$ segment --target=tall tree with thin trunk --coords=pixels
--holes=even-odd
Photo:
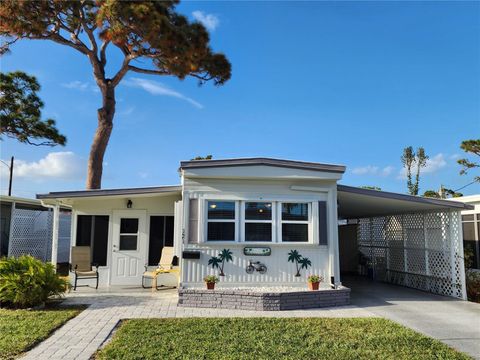
[[[412,146],[404,148],[401,158],[402,163],[405,169],[407,178],[407,186],[408,190],[411,195],[418,195],[421,170],[423,168],[426,166],[428,158],[423,147],[418,147],[416,154]],[[413,180],[413,173],[415,177]]]
[[[101,92],[102,104],[97,113],[97,126],[90,152],[86,185],[87,189],[101,189],[102,167],[104,156],[112,131],[116,104],[115,89],[128,72],[156,75],[173,75],[180,79],[190,76],[198,79],[201,84],[212,80],[215,85],[222,85],[231,77],[231,65],[223,54],[214,52],[210,47],[209,34],[203,25],[197,22],[189,22],[187,18],[177,13],[175,8],[179,0],[156,1],[85,0],[79,1],[59,1],[53,0],[33,1],[3,0],[0,4],[0,34],[4,39],[1,46],[2,53],[7,52],[12,44],[21,39],[46,40],[71,48],[88,58],[95,81]],[[112,71],[106,67],[112,46],[118,48],[123,56],[119,69]]]

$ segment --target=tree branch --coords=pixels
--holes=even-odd
[[[129,55],[125,56],[121,67],[111,81],[111,85],[115,87],[122,80],[126,73],[131,69],[128,68],[130,68],[129,64],[131,60],[135,58],[136,57],[132,55]]]
[[[129,65],[128,68],[128,70],[139,73],[155,75],[165,75],[169,74],[168,72],[159,70],[147,69],[140,68],[135,66]]]
[[[90,43],[92,47],[92,51],[94,52],[95,56],[97,56],[98,48],[96,40],[92,29],[88,27],[87,23],[85,21],[85,15],[83,11],[83,8],[80,8],[79,13],[80,20],[82,25],[89,39]]]
[[[104,41],[101,46],[100,49],[100,62],[102,66],[105,66],[107,62],[106,55],[106,49],[110,42],[111,41]]]

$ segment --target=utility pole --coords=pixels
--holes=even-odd
[[[9,170],[10,170],[9,177],[9,183],[8,196],[11,196],[12,188],[13,173],[14,163],[14,156],[11,157],[11,158]]]

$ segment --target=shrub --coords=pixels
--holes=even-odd
[[[219,282],[219,278],[217,276],[213,275],[209,275],[204,277],[204,282],[207,283],[215,283]]]
[[[472,269],[466,271],[466,284],[467,294],[468,300],[480,303],[480,270]]]
[[[55,272],[53,264],[49,263],[45,263],[30,256],[25,255],[17,258],[11,257],[0,259],[0,304],[4,306],[18,308],[25,308],[37,306],[44,304],[46,300],[53,296],[61,296],[69,286],[68,281],[59,277]]]
[[[308,275],[307,281],[310,283],[315,283],[319,282],[319,283],[323,281],[323,277],[322,277],[318,275],[310,275],[309,277]]]

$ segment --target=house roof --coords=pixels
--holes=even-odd
[[[187,169],[212,168],[222,167],[245,166],[255,166],[262,165],[289,168],[298,169],[319,171],[341,173],[345,173],[346,167],[342,165],[329,164],[313,162],[309,162],[288,160],[271,158],[256,157],[254,158],[238,158],[232,159],[210,160],[202,160],[182,161],[180,165],[180,170]]]
[[[448,200],[423,197],[361,188],[342,185],[337,185],[338,197],[338,209],[340,217],[349,218],[357,218],[375,216],[380,216],[427,211],[433,211],[437,210],[442,211],[447,209],[458,210],[464,210],[473,209],[473,206],[465,203]]]
[[[54,199],[67,198],[90,197],[110,196],[127,195],[140,195],[145,194],[168,193],[180,193],[182,189],[181,185],[174,185],[172,186],[161,186],[153,187],[133,188],[111,189],[86,190],[78,191],[72,191],[52,192],[45,194],[37,194],[37,199]]]

